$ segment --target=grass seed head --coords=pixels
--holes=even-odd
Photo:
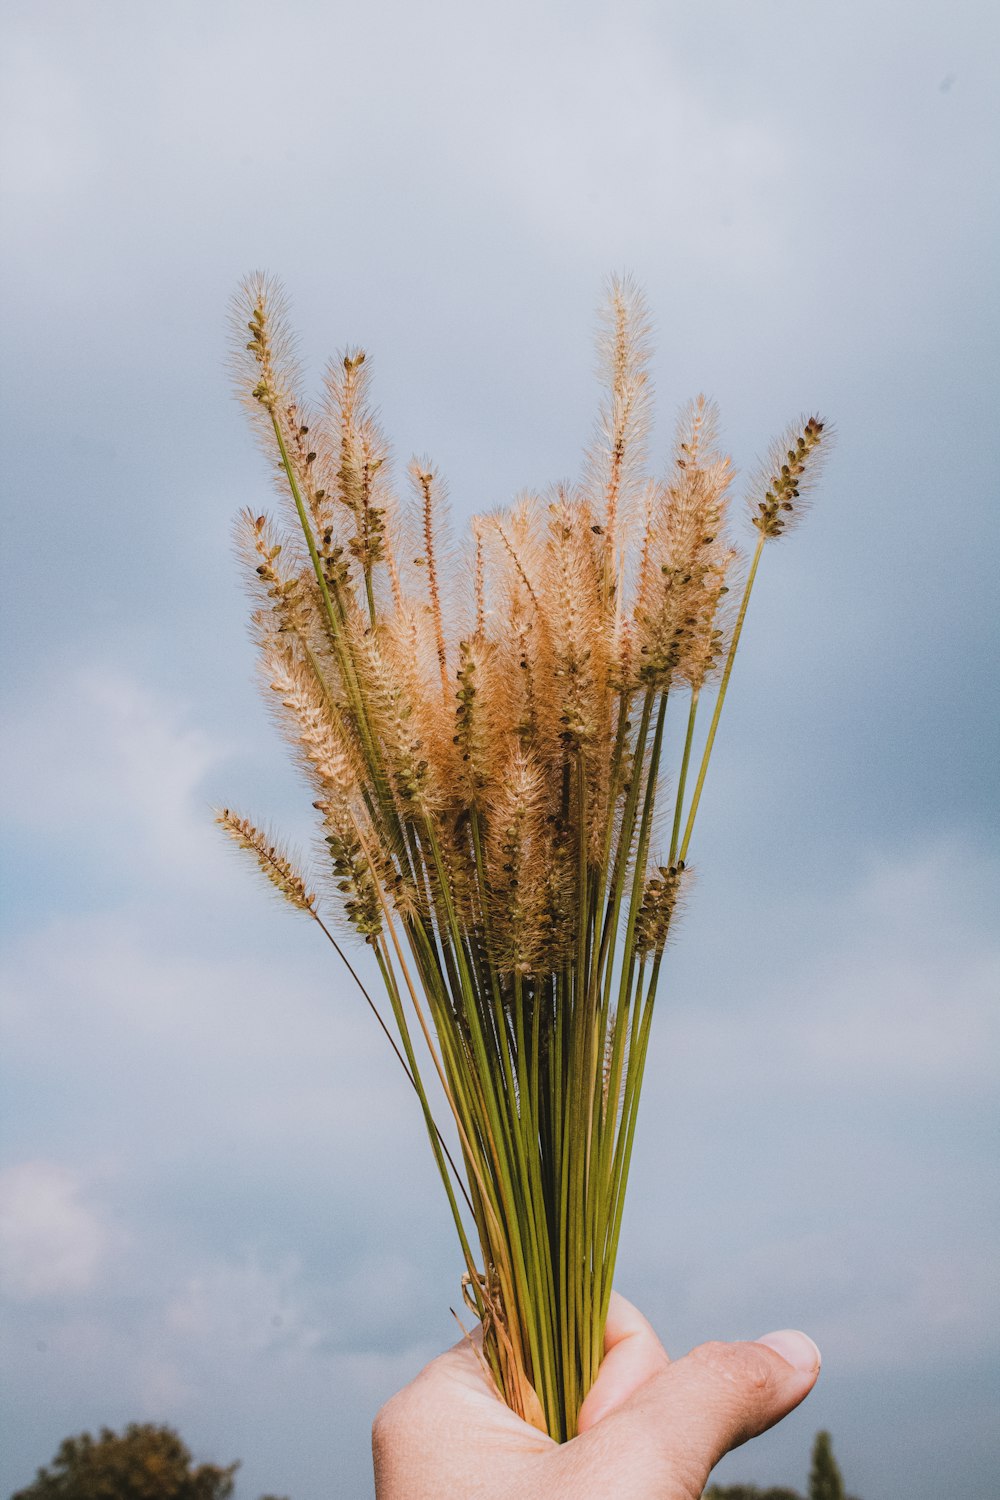
[[[215,820],[235,843],[254,857],[260,870],[275,890],[294,907],[310,915],[315,915],[316,899],[288,853],[269,834],[229,808],[224,808],[217,812]]]
[[[689,875],[682,861],[673,866],[657,868],[646,880],[637,923],[637,950],[642,955],[662,952],[676,916],[683,885]]]
[[[784,534],[800,519],[807,505],[809,493],[819,475],[822,459],[829,446],[829,435],[826,431],[826,424],[813,415],[805,420],[801,427],[789,429],[773,446],[768,461],[753,487],[751,502],[751,521],[765,540],[775,540]]]

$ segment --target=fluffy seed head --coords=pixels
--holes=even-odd
[[[774,540],[784,534],[802,515],[809,491],[818,477],[821,457],[828,445],[828,438],[824,438],[825,424],[814,416],[808,418],[800,428],[791,428],[772,448],[768,463],[762,471],[752,491],[752,523],[766,540]]]
[[[253,855],[261,872],[285,900],[306,914],[315,915],[316,896],[308,889],[304,878],[297,870],[290,857],[271,836],[240,815],[225,807],[217,813],[215,820],[238,846]]]
[[[361,566],[365,579],[385,556],[387,508],[390,500],[387,484],[388,443],[376,419],[370,401],[371,363],[363,349],[348,350],[327,368],[326,437],[331,449],[332,482],[336,496],[353,519],[353,534],[348,545],[351,554]]]
[[[635,608],[637,633],[636,676],[641,684],[664,691],[677,680],[697,689],[713,670],[724,646],[725,627],[718,613],[737,554],[725,538],[728,492],[732,479],[732,463],[716,449],[716,413],[713,405],[700,396],[683,414],[678,428],[672,472],[666,484],[647,493],[645,526]]]
[[[550,857],[544,819],[544,781],[541,767],[515,745],[503,769],[489,821],[490,837],[488,846],[496,959],[501,970],[525,975],[539,969],[548,936],[547,887],[551,878]]]
[[[688,873],[682,861],[675,866],[660,867],[647,879],[637,923],[637,948],[641,955],[661,952],[667,941],[669,933],[677,912],[682,886]]]
[[[633,501],[642,477],[650,419],[650,320],[645,298],[631,276],[612,277],[600,315],[597,344],[599,373],[606,390],[594,440],[587,456],[584,490],[601,522],[611,574],[616,570],[619,522],[626,527],[631,526]]]

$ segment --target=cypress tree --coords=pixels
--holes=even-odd
[[[813,1448],[808,1493],[809,1500],[845,1500],[845,1496],[841,1474],[832,1452],[832,1443],[830,1433],[821,1430],[816,1437]]]

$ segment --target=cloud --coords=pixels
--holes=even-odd
[[[794,993],[785,992],[789,1011],[788,1046],[827,1078],[916,1091],[924,1086],[953,1090],[992,1082],[1000,1046],[1000,940],[990,913],[1000,909],[1000,862],[962,840],[950,837],[901,857],[874,859],[868,871],[832,910],[826,947],[793,978]]]
[[[684,67],[681,48],[670,44],[656,26],[616,11],[613,18],[591,15],[567,31],[555,18],[534,13],[528,25],[540,32],[537,48],[522,51],[521,28],[499,37],[497,64],[484,80],[478,72],[456,80],[460,93],[468,92],[470,127],[454,145],[475,177],[487,176],[493,192],[502,192],[520,223],[545,225],[553,255],[572,245],[575,256],[583,245],[616,263],[623,246],[622,226],[627,224],[630,255],[637,256],[668,245],[671,260],[716,264],[727,275],[752,276],[761,265],[783,264],[788,260],[787,227],[793,210],[784,186],[797,169],[796,141],[776,130],[759,110],[752,114],[716,92],[712,79]],[[518,87],[512,92],[503,56],[505,48],[518,49]],[[484,87],[494,109],[489,113],[471,103]],[[608,87],[611,78],[630,80],[625,92]],[[561,60],[557,70],[551,69],[552,42]],[[637,220],[636,204],[646,209]]]
[[[284,1151],[323,1150],[322,1141],[347,1145],[336,1164],[338,1177],[363,1193],[367,1174],[365,1151],[388,1148],[393,1132],[415,1118],[406,1083],[361,995],[316,930],[292,914],[271,908],[268,896],[251,881],[246,896],[247,917],[232,916],[232,931],[219,934],[217,952],[176,951],[176,921],[159,930],[149,914],[111,911],[86,918],[57,916],[10,948],[5,966],[3,1011],[7,1069],[36,1084],[21,1102],[22,1121],[54,1147],[70,1133],[76,1149],[101,1151],[140,1170],[138,1130],[144,1151],[189,1157],[192,1169],[203,1163],[205,1134],[273,1163]],[[122,1135],[121,1119],[131,1121],[130,1133]]]
[[[402,213],[430,244],[469,246],[467,255],[452,256],[453,275],[487,236],[529,235],[539,253],[561,263],[567,248],[617,262],[627,239],[630,255],[669,253],[689,266],[704,261],[741,278],[777,264],[791,271],[788,234],[796,207],[787,185],[802,168],[799,138],[781,130],[760,103],[738,104],[709,70],[692,65],[683,45],[633,6],[609,16],[592,7],[574,12],[572,27],[558,11],[516,3],[502,15],[452,4],[436,6],[434,17],[389,6],[394,45],[384,47],[385,5],[338,16],[332,25],[295,6],[282,19],[286,44],[271,61],[268,97],[297,96],[303,150],[273,128],[248,81],[258,64],[258,25],[235,29],[219,17],[205,16],[201,47],[192,50],[167,27],[157,27],[155,64],[108,78],[108,47],[99,33],[70,17],[43,57],[26,28],[25,69],[43,99],[70,100],[43,121],[29,95],[10,106],[47,171],[47,201],[64,209],[75,201],[74,163],[105,212],[145,262],[178,245],[175,205],[200,213],[202,242],[229,244],[233,215],[251,246],[265,233],[246,191],[259,177],[280,178],[292,191],[324,190],[342,213],[363,211],[370,243]],[[369,60],[378,51],[380,88],[392,94],[396,109],[369,116]],[[367,121],[363,153],[339,147],[363,114]],[[107,260],[106,243],[90,236],[79,248],[99,267]],[[139,54],[151,38],[121,19]],[[163,228],[153,244],[141,242],[150,220]],[[211,212],[202,197],[207,172],[214,182]],[[85,82],[86,116],[78,121],[81,78]],[[266,21],[266,8],[253,4],[246,7]],[[31,226],[18,226],[30,246]]]
[[[0,1280],[8,1296],[24,1301],[83,1293],[93,1286],[105,1262],[110,1244],[109,1231],[99,1212],[86,1199],[85,1180],[64,1167],[49,1161],[28,1161],[6,1168],[0,1175]]]
[[[908,1234],[890,1221],[899,1217],[898,1188],[886,1187],[883,1212],[860,1220],[839,1212],[828,1223],[817,1223],[813,1204],[803,1198],[799,1208],[812,1221],[806,1230],[793,1231],[782,1214],[777,1225],[740,1223],[743,1234],[723,1233],[698,1246],[698,1259],[677,1257],[670,1294],[672,1322],[681,1314],[686,1324],[701,1331],[696,1336],[755,1337],[766,1323],[777,1327],[791,1321],[810,1330],[838,1374],[880,1375],[989,1360],[992,1350],[992,1330],[1000,1313],[1000,1294],[987,1239],[968,1224],[961,1236],[943,1242],[936,1230],[915,1224]],[[869,1180],[880,1170],[907,1165],[876,1149],[869,1161],[856,1165],[858,1175]]]
[[[379,1346],[354,1336],[367,1300],[378,1295],[381,1267],[376,1263],[367,1286],[361,1269],[339,1286],[336,1275],[319,1284],[305,1275],[294,1253],[270,1260],[253,1253],[189,1258],[181,1276],[173,1275],[149,1239],[138,1247],[156,1275],[155,1293],[136,1296],[134,1279],[122,1286],[122,1296],[90,1309],[71,1296],[56,1315],[48,1310],[30,1318],[22,1307],[6,1313],[7,1335],[0,1353],[0,1377],[17,1395],[17,1411],[30,1419],[13,1429],[8,1462],[27,1480],[34,1465],[45,1460],[64,1434],[105,1424],[117,1427],[137,1418],[177,1425],[197,1457],[220,1462],[241,1458],[240,1493],[345,1494],[364,1495],[371,1485],[370,1422],[379,1405],[438,1351],[434,1339]],[[349,1332],[338,1322],[350,1296],[355,1298]]]
[[[39,843],[53,845],[51,867],[72,865],[80,888],[116,886],[123,892],[135,893],[137,876],[146,890],[169,881],[179,890],[218,881],[227,863],[202,787],[205,776],[225,759],[229,748],[189,723],[186,706],[141,684],[113,666],[98,661],[65,674],[48,673],[41,689],[9,713],[0,736],[0,762],[4,767],[0,813],[35,858]]]
[[[753,1337],[766,1326],[805,1325],[825,1349],[831,1369],[853,1380],[967,1366],[989,1359],[988,1335],[999,1311],[993,1265],[996,1171],[987,1143],[994,1107],[1000,980],[995,912],[1000,906],[1000,863],[966,839],[954,836],[901,851],[871,853],[840,889],[783,894],[779,912],[757,899],[737,925],[736,938],[706,955],[714,917],[705,911],[680,940],[653,1035],[622,1247],[622,1276],[679,1349],[708,1336]]]
[[[220,1363],[233,1370],[253,1368],[263,1377],[298,1382],[308,1378],[334,1381],[342,1391],[352,1382],[356,1387],[378,1390],[388,1372],[407,1378],[437,1351],[427,1334],[414,1332],[411,1319],[403,1317],[392,1339],[377,1329],[382,1318],[395,1318],[402,1306],[420,1296],[419,1273],[403,1256],[384,1255],[369,1247],[351,1264],[332,1265],[324,1277],[309,1276],[295,1252],[268,1259],[253,1251],[241,1256],[222,1256],[200,1262],[158,1309],[145,1334],[145,1341],[159,1368],[173,1370],[189,1401],[206,1397],[217,1380]]]
[[[897,854],[872,850],[838,889],[783,895],[780,909],[745,907],[738,948],[710,955],[714,1002],[694,1004],[681,994],[678,1044],[693,1055],[723,1056],[734,1071],[750,1051],[757,1054],[760,1081],[796,1090],[796,1078],[809,1090],[890,1089],[916,1097],[923,1086],[950,1092],[991,1082],[1000,1045],[1000,949],[993,913],[1000,905],[1000,860],[955,834]],[[695,949],[708,933],[691,922],[691,939]],[[697,959],[683,935],[685,969]]]
[[[163,1322],[168,1333],[184,1344],[195,1346],[225,1347],[233,1355],[254,1354],[277,1348],[307,1351],[319,1345],[324,1332],[313,1310],[306,1307],[300,1284],[301,1266],[296,1256],[289,1256],[277,1267],[268,1271],[254,1257],[238,1262],[218,1262],[188,1278],[166,1305]]]

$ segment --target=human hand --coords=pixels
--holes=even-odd
[[[771,1427],[804,1399],[819,1376],[820,1356],[814,1344],[802,1333],[783,1330],[755,1342],[707,1343],[673,1363],[646,1319],[625,1299],[613,1293],[608,1317],[604,1361],[579,1415],[579,1436],[562,1446],[525,1423],[504,1404],[488,1381],[467,1339],[433,1361],[378,1412],[372,1432],[377,1500],[633,1500],[699,1500],[712,1468],[726,1452]]]

